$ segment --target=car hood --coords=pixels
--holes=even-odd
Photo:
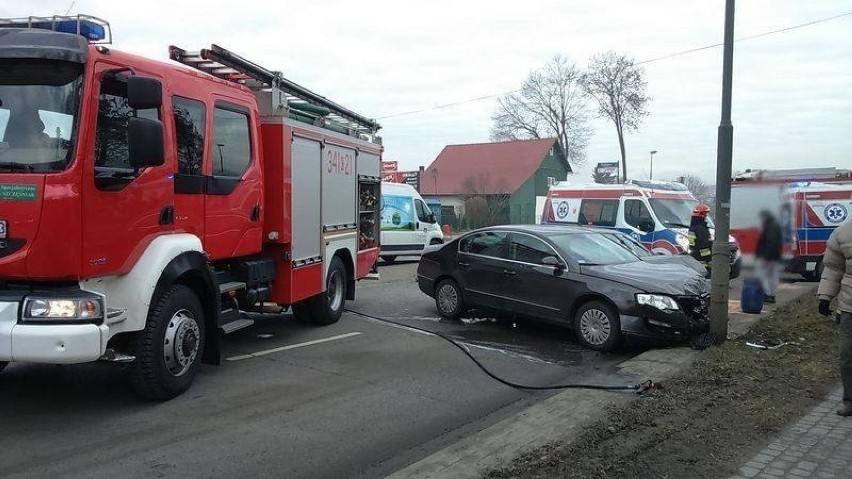
[[[636,262],[617,264],[580,266],[583,274],[626,284],[649,293],[661,293],[671,295],[701,295],[708,292],[706,281],[703,275],[692,268],[680,262],[670,261],[666,262],[636,261]]]
[[[652,256],[643,257],[642,260],[648,263],[661,264],[679,264],[690,268],[700,274],[704,275],[706,271],[704,265],[689,255],[650,255]]]

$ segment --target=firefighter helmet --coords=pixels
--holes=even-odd
[[[695,217],[706,218],[710,211],[710,207],[702,203],[695,206],[692,212],[692,216]]]

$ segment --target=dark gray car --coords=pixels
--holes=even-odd
[[[421,290],[435,299],[439,313],[446,318],[457,318],[469,309],[487,309],[564,324],[574,328],[580,341],[590,349],[611,350],[617,347],[625,335],[671,338],[682,338],[707,330],[709,293],[704,277],[694,269],[678,262],[662,262],[646,261],[612,235],[582,227],[550,226],[543,225],[493,227],[474,231],[423,255],[418,268],[418,283]]]

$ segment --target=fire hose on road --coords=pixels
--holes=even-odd
[[[535,391],[578,389],[613,391],[633,391],[637,394],[642,394],[652,389],[662,389],[660,384],[649,379],[636,384],[620,385],[609,385],[574,383],[570,383],[545,386],[519,384],[505,379],[492,372],[470,353],[463,343],[457,341],[442,333],[425,329],[388,319],[352,310],[346,309],[345,311],[357,316],[407,329],[418,331],[430,335],[438,337],[448,342],[460,350],[481,370],[488,376],[500,383],[518,390]]]

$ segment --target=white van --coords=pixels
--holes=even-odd
[[[382,207],[381,214],[381,229],[380,256],[384,261],[391,262],[395,260],[397,256],[421,255],[427,245],[442,244],[444,239],[440,226],[437,222],[435,216],[417,191],[411,186],[407,184],[383,182],[381,186]]]

